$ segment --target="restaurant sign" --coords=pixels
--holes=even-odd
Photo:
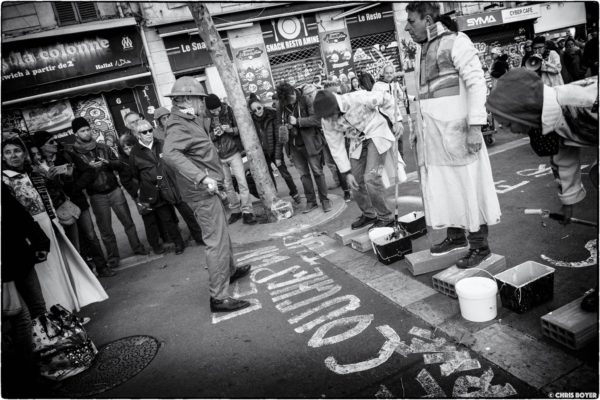
[[[107,71],[112,71],[142,64],[141,56],[143,48],[141,37],[135,28],[129,27],[114,30],[89,32],[63,36],[58,39],[56,37],[24,41],[2,43],[2,78],[3,92],[13,92],[21,90],[25,87],[30,87],[78,77],[87,76]]]
[[[307,46],[311,46],[319,43],[318,29],[314,13],[309,15],[289,16],[262,22],[261,27],[267,53],[273,53],[288,50],[301,48]]]

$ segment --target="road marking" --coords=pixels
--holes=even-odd
[[[378,391],[376,392],[375,397],[376,398],[380,399],[387,398],[397,398],[392,393],[385,385],[381,384]]]
[[[459,377],[456,381],[453,390],[453,397],[460,397],[479,398],[483,397],[504,398],[517,395],[516,391],[510,383],[506,383],[505,385],[491,385],[494,374],[490,366],[480,377],[477,377],[468,375]],[[481,390],[476,391],[469,391],[474,388]]]
[[[585,246],[586,250],[590,253],[589,257],[585,260],[582,261],[570,262],[555,260],[543,254],[540,256],[543,260],[548,262],[555,266],[560,267],[575,268],[579,268],[596,265],[598,264],[597,238],[587,242]]]
[[[440,369],[441,375],[445,377],[450,375],[456,372],[460,372],[477,369],[481,369],[481,365],[478,360],[470,359],[465,360],[454,360],[440,365]]]
[[[530,140],[529,137],[526,137],[505,143],[501,145],[497,146],[490,150],[488,150],[488,155],[490,156],[498,154],[524,145],[529,144]]]
[[[312,308],[288,320],[289,324],[294,324],[300,321],[310,315],[318,312],[337,303],[348,302],[344,306],[328,313],[329,314],[322,315],[294,329],[298,333],[303,333],[328,320],[331,320],[356,309],[360,307],[360,299],[354,295],[344,295],[329,300],[322,303],[318,306]]]
[[[317,329],[309,341],[307,346],[314,347],[320,347],[325,345],[334,344],[348,339],[361,333],[370,325],[374,318],[373,313],[368,315],[359,315],[337,319],[324,324]],[[350,325],[355,324],[352,328],[338,334],[332,336],[326,337],[325,336],[332,328],[343,326]]]
[[[240,282],[238,281],[234,283],[233,296],[231,297],[238,298],[243,297],[254,294],[258,293],[256,285],[252,282],[250,282],[250,287],[247,291],[242,292],[240,288]]]
[[[419,372],[416,378],[417,381],[425,391],[427,395],[422,397],[429,398],[446,398],[447,396],[446,394],[435,380],[427,370],[423,369]]]

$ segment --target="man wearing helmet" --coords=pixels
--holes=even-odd
[[[198,222],[202,229],[202,234],[206,247],[206,260],[209,273],[210,307],[212,312],[225,312],[237,310],[249,306],[250,302],[232,298],[229,294],[229,284],[249,273],[250,265],[236,267],[234,262],[231,242],[227,227],[225,210],[218,191],[224,180],[223,171],[217,150],[210,139],[205,126],[205,92],[201,85],[194,78],[185,76],[178,79],[174,84],[171,92],[168,96],[172,98],[173,107],[167,123],[167,133],[162,156],[178,173],[177,179],[182,197],[194,210]]]

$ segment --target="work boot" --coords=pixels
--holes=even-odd
[[[232,224],[236,222],[237,221],[242,218],[242,213],[240,212],[236,213],[232,213],[229,218],[228,220],[228,224]]]
[[[229,280],[230,284],[231,284],[237,280],[245,276],[250,272],[251,266],[250,264],[244,264],[246,265],[238,266],[236,269],[232,275],[231,275]]]
[[[479,265],[483,261],[491,256],[491,252],[489,248],[485,247],[486,248],[474,249],[469,249],[469,253],[464,257],[458,260],[456,264],[457,268],[463,269],[475,267]]]
[[[222,300],[218,300],[211,298],[210,301],[210,309],[212,313],[219,312],[228,312],[237,310],[245,308],[251,304],[248,301],[236,299],[229,297]]]
[[[436,256],[443,255],[455,250],[464,249],[468,247],[468,243],[466,239],[459,240],[453,239],[446,237],[441,243],[435,244],[430,248],[431,255]]]
[[[243,213],[243,224],[252,225],[253,225],[257,223],[256,219],[253,213]]]
[[[355,230],[363,227],[373,223],[376,219],[375,217],[371,218],[367,217],[363,214],[355,221],[351,224],[351,229]]]
[[[295,204],[297,205],[301,204],[300,194],[296,194],[291,196]]]
[[[111,277],[116,275],[117,273],[117,272],[108,267],[105,268],[97,270],[98,276],[99,277]]]
[[[149,253],[143,246],[134,251],[134,254],[139,255],[148,255]]]
[[[324,212],[326,213],[331,211],[332,209],[332,205],[330,200],[322,200],[322,207]]]
[[[183,253],[185,249],[185,245],[182,243],[180,244],[175,246],[175,254],[178,255],[182,254]]]
[[[388,227],[393,226],[393,219],[392,221],[382,220],[378,220],[368,229],[370,230],[375,228]]]
[[[588,291],[587,291],[581,303],[581,309],[588,312],[598,312],[598,304],[599,300],[597,287]]]
[[[318,206],[316,202],[308,202],[306,205],[305,209],[302,211],[305,215],[306,214],[318,208]]]
[[[159,245],[161,246],[155,247],[153,248],[153,252],[157,255],[163,254],[165,253],[165,249],[163,245]]]

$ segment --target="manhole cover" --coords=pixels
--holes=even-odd
[[[70,397],[83,397],[98,394],[113,388],[129,380],[139,373],[152,361],[159,349],[159,340],[149,336],[139,335],[119,339],[106,345],[101,348],[92,366],[82,373],[62,382],[59,391]]]

